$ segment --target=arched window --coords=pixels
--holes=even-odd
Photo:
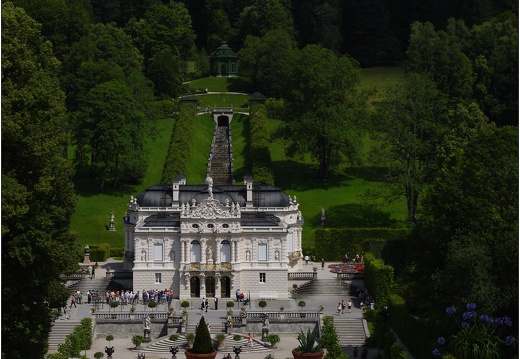
[[[201,259],[201,247],[200,242],[196,241],[191,242],[190,261],[192,263],[200,263]]]
[[[223,242],[222,240],[221,251],[221,262],[225,263],[227,262],[231,262],[231,246],[229,241],[225,240]]]

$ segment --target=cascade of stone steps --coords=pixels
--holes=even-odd
[[[341,297],[349,294],[350,282],[344,281],[337,279],[321,279],[307,282],[295,289],[294,292],[303,295],[314,295],[333,296],[337,296]]]
[[[233,335],[228,335],[225,340],[222,346],[218,348],[218,352],[229,353],[234,357],[233,348],[235,346],[242,346],[242,353],[256,353],[269,352],[270,348],[257,339],[253,339],[253,346],[249,348],[249,340],[245,337],[238,341],[233,340]],[[179,335],[179,339],[175,343],[167,338],[160,339],[146,346],[142,346],[142,348],[136,351],[148,353],[169,353],[170,347],[175,345],[179,347],[179,352],[182,352],[187,346],[187,341],[184,335]],[[212,338],[215,340],[215,334],[211,334]],[[187,332],[191,332],[188,329]]]
[[[72,333],[75,327],[80,325],[81,319],[60,319],[65,317],[62,316],[54,322],[49,335],[49,353],[57,351],[59,344],[64,343],[67,336]]]
[[[334,316],[333,318],[336,331],[339,340],[339,344],[344,347],[356,347],[361,348],[365,342],[368,333],[365,332],[365,326],[362,319],[358,318],[349,318],[347,313],[341,316]]]
[[[228,125],[217,125],[215,127],[210,156],[208,160],[208,168],[207,173],[209,177],[212,177],[213,181],[218,184],[232,184],[233,180],[232,167],[232,160],[231,137]]]

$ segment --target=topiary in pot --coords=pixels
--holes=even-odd
[[[190,302],[186,300],[183,300],[181,303],[181,307],[185,309],[189,307],[190,307]]]
[[[205,358],[214,359],[216,355],[216,352],[213,346],[212,340],[206,323],[204,317],[201,317],[197,328],[198,328],[192,348],[185,351],[186,359],[198,359]]]
[[[96,352],[95,354],[94,352],[94,357],[95,359],[99,359],[104,357],[104,353],[102,352]]]
[[[262,308],[262,312],[267,305],[267,302],[264,300],[260,300],[258,304],[258,306]]]

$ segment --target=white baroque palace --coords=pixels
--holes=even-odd
[[[151,187],[130,200],[123,222],[125,227],[125,268],[133,270],[133,290],[172,288],[174,298],[203,297],[234,298],[237,289],[252,299],[265,298],[288,298],[288,272],[301,270],[301,239],[303,219],[296,198],[292,198],[279,189],[269,185],[253,184],[251,177],[244,177],[244,185],[215,185],[209,176],[205,185],[187,185],[184,175],[173,179],[173,185],[159,185]]]

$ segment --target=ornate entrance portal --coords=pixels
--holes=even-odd
[[[191,277],[190,280],[190,293],[191,297],[200,297],[200,281],[199,277]]]
[[[229,277],[227,276],[223,276],[221,279],[221,298],[230,298],[231,288],[231,282]]]
[[[215,295],[215,277],[211,276],[207,276],[205,281],[206,297],[214,297]]]

